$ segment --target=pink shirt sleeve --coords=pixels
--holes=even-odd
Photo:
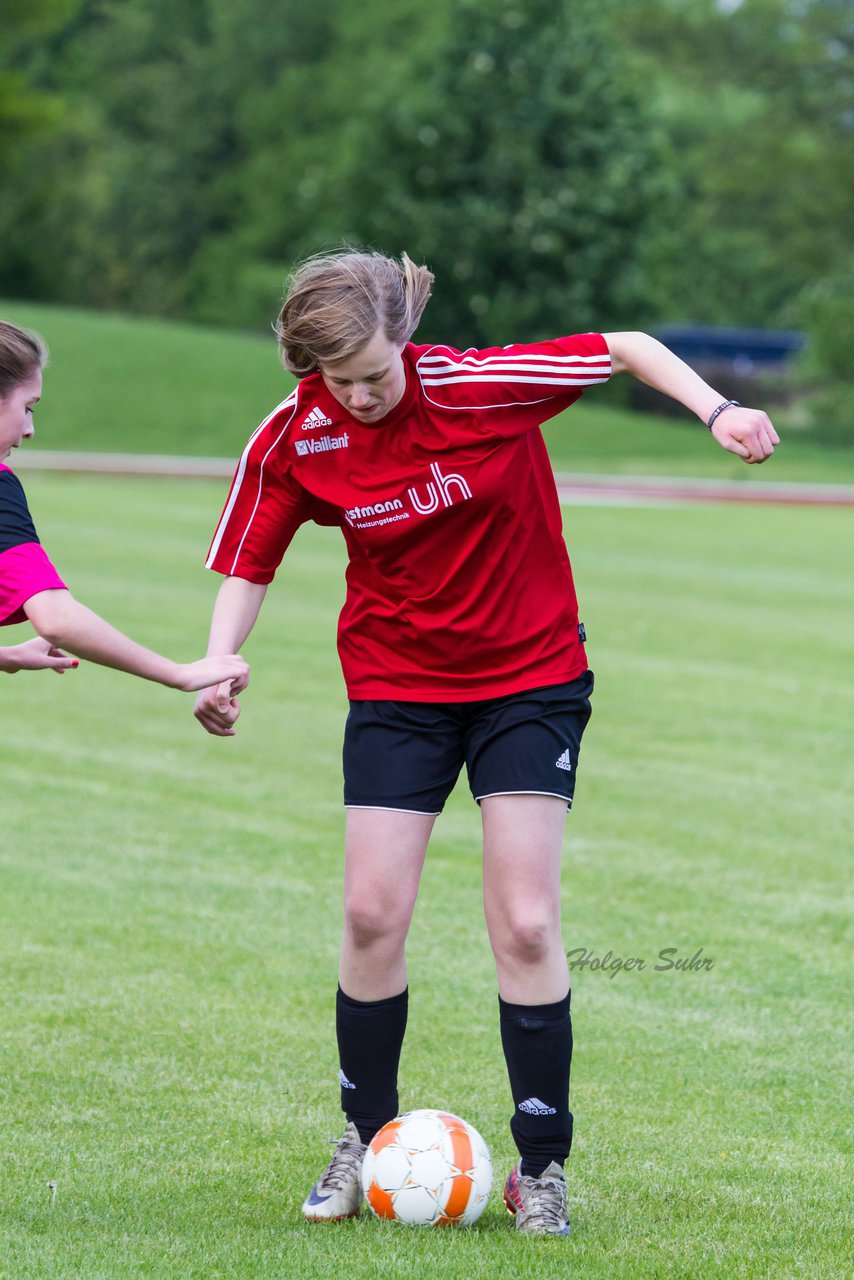
[[[33,595],[47,589],[67,589],[40,543],[23,543],[0,553],[0,626],[27,621],[23,606]]]

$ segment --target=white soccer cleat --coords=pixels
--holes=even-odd
[[[350,1122],[336,1145],[332,1158],[321,1176],[312,1188],[302,1207],[302,1215],[310,1221],[339,1221],[359,1214],[363,1193],[361,1175],[362,1165],[367,1146],[361,1141],[355,1124]]]
[[[570,1230],[567,1209],[567,1192],[564,1174],[560,1166],[553,1160],[538,1178],[521,1175],[518,1164],[511,1172],[504,1187],[503,1198],[508,1211],[515,1215],[517,1230],[524,1233],[569,1236]]]

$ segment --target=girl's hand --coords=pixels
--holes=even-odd
[[[15,673],[22,670],[30,670],[51,669],[62,675],[66,670],[77,668],[79,664],[77,659],[68,655],[40,636],[18,645],[0,649],[0,669],[10,673]]]

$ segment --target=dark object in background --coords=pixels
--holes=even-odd
[[[792,330],[772,330],[689,325],[665,325],[651,331],[661,342],[690,365],[727,398],[750,404],[761,398],[765,403],[788,404],[795,394],[792,377],[795,358],[805,346],[805,333]],[[685,415],[678,403],[634,379],[631,384],[630,404],[634,408],[663,415]]]

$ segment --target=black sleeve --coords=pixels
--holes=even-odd
[[[24,490],[17,476],[10,470],[0,471],[0,554],[21,544],[39,542],[29,510]]]

